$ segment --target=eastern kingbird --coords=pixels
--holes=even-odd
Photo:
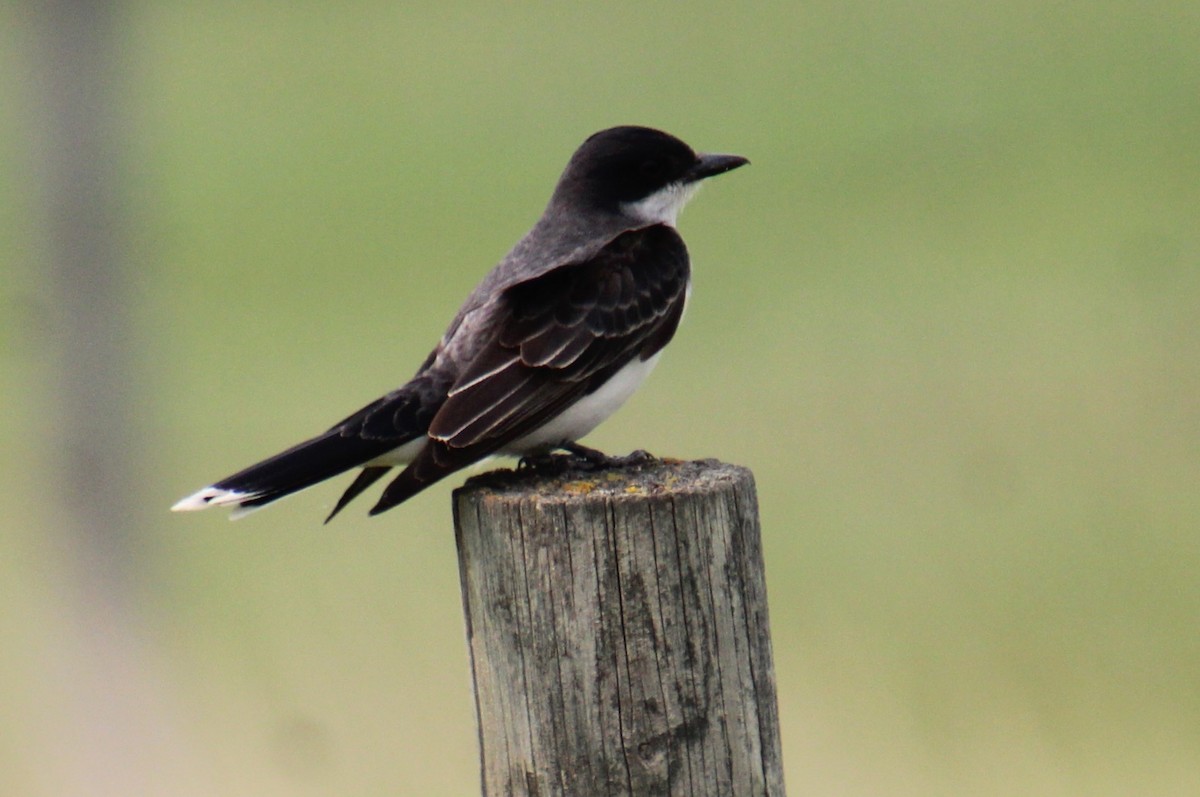
[[[598,454],[575,444],[627,400],[653,368],[681,320],[691,287],[688,251],[675,226],[677,215],[703,180],[749,163],[737,155],[697,153],[674,136],[650,128],[626,126],[604,130],[589,137],[571,157],[541,218],[468,297],[443,336],[410,381],[339,422],[324,433],[202,489],[173,505],[175,512],[231,505],[236,517],[353,468],[362,468],[326,520],[394,467],[404,467],[369,513],[374,515],[391,508],[449,474],[493,454],[537,455],[560,448],[585,454]]]

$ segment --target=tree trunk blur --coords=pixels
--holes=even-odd
[[[138,610],[139,534],[135,483],[139,436],[134,431],[131,300],[122,248],[125,229],[122,172],[125,159],[118,6],[113,2],[48,0],[30,5],[30,135],[39,254],[48,288],[50,338],[46,349],[53,358],[51,396],[43,405],[48,433],[44,450],[52,477],[38,496],[54,534],[56,588],[64,603],[63,632],[46,634],[45,666],[39,677],[55,699],[45,710],[30,746],[36,793],[108,795],[197,793],[171,725],[164,686]]]

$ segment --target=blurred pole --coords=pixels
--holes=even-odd
[[[56,705],[47,707],[46,766],[37,767],[46,793],[105,795],[194,793],[195,778],[183,777],[179,745],[174,743],[152,646],[147,644],[135,596],[139,557],[134,463],[138,438],[132,425],[131,311],[122,246],[124,227],[122,169],[124,152],[116,3],[93,0],[43,0],[31,6],[35,37],[31,49],[32,150],[41,210],[40,248],[50,289],[55,383],[44,412],[52,415],[45,451],[54,477],[42,494],[55,533],[69,633],[53,637],[43,678],[59,693]]]
[[[122,249],[121,137],[114,40],[114,3],[83,0],[46,0],[40,6],[37,99],[42,103],[37,128],[38,164],[44,210],[44,254],[52,289],[57,380],[53,410],[57,413],[55,451],[61,480],[50,493],[62,502],[77,552],[87,551],[87,577],[99,591],[115,600],[129,584],[136,543],[127,510],[132,489],[130,445],[132,439],[127,386],[130,382],[129,341],[130,300],[125,289]]]

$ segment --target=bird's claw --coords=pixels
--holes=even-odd
[[[578,465],[588,470],[616,469],[647,464],[658,461],[656,457],[643,449],[636,450],[627,455],[621,456],[608,455],[598,450],[574,443],[563,445],[564,450],[568,451],[576,461]]]
[[[538,473],[556,475],[573,469],[593,472],[608,469],[618,469],[649,464],[658,461],[657,457],[640,448],[624,456],[611,456],[601,451],[574,443],[569,443],[560,447],[568,453],[564,454],[545,452],[522,456],[518,461],[516,469],[518,473]]]

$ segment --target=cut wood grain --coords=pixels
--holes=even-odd
[[[775,689],[756,496],[752,474],[746,469],[709,460],[698,462],[659,461],[617,470],[547,474],[503,472],[473,479],[455,493],[454,508],[462,587],[477,705],[484,795],[491,797],[514,795],[670,795],[735,797],[784,794]]]

